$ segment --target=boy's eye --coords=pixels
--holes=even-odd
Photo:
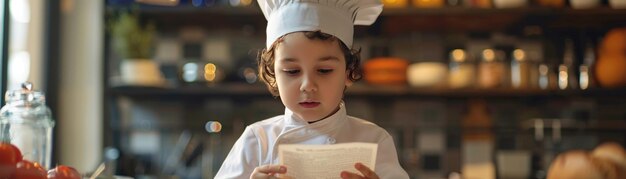
[[[300,70],[299,70],[286,69],[282,71],[290,75],[294,75],[300,72]]]
[[[318,72],[324,74],[325,74],[329,73],[333,71],[333,69],[319,69]]]

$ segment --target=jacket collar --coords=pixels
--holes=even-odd
[[[324,119],[318,121],[314,123],[310,124],[305,120],[299,117],[286,107],[285,110],[285,128],[282,132],[287,132],[291,129],[304,128],[316,130],[316,131],[325,133],[334,129],[340,126],[346,120],[347,116],[345,106],[343,100],[339,105],[339,110],[330,116]]]

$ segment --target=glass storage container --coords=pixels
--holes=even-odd
[[[472,86],[475,80],[476,73],[474,64],[468,60],[468,56],[465,50],[459,49],[453,49],[449,54],[450,61],[449,64],[448,87],[453,89],[473,87]]]
[[[504,83],[505,77],[504,78],[506,69],[502,58],[504,56],[501,51],[496,51],[492,49],[486,49],[482,51],[481,57],[481,61],[478,66],[478,85],[482,88],[493,88],[502,87]],[[499,55],[496,53],[502,53]]]
[[[6,105],[0,109],[0,141],[4,142],[8,142],[14,145],[21,151],[24,160],[38,163],[47,169],[50,169],[52,142],[52,131],[55,123],[52,119],[50,110],[45,103],[45,96],[42,92],[32,90],[32,84],[27,82],[22,84],[22,89],[9,91],[5,94]]]

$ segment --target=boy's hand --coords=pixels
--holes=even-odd
[[[379,178],[375,172],[370,169],[366,166],[360,163],[356,163],[355,166],[355,167],[362,175],[357,174],[345,171],[341,172],[341,178],[344,179],[379,179]]]
[[[250,175],[250,179],[277,179],[279,178],[275,175],[278,174],[284,174],[288,171],[287,170],[286,166],[280,165],[265,165],[257,167],[256,167],[252,174]]]

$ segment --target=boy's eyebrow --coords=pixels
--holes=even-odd
[[[325,57],[321,57],[317,60],[322,61],[340,61],[338,57],[332,56],[323,56]],[[287,57],[289,58],[284,58],[279,61],[284,62],[297,62],[298,60],[299,59],[293,58]]]
[[[327,56],[319,58],[319,61],[340,61],[338,57],[332,56]]]
[[[295,62],[299,61],[295,58],[291,58],[287,57],[289,58],[284,58],[279,61],[283,62]]]

